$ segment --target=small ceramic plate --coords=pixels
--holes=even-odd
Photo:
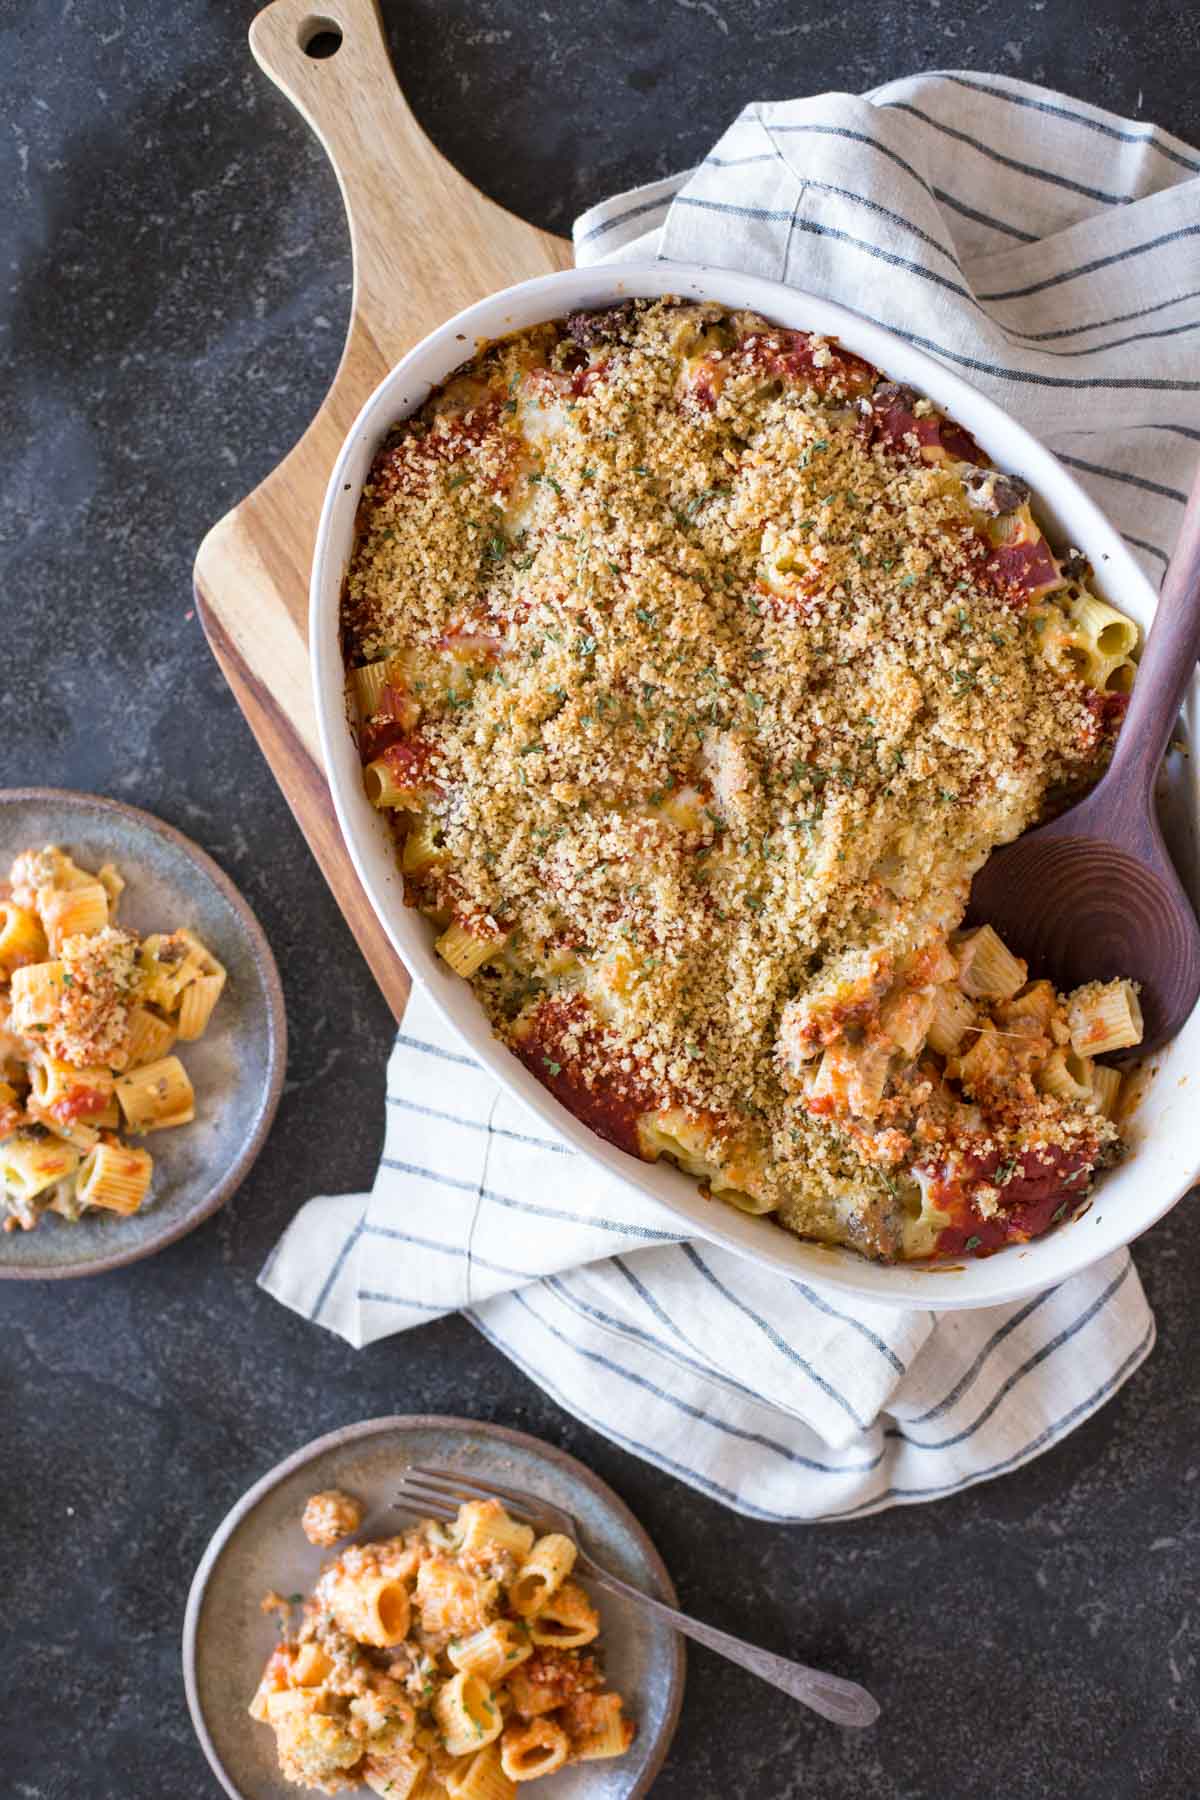
[[[246,1712],[266,1659],[277,1640],[276,1624],[259,1607],[266,1591],[309,1593],[324,1561],[334,1553],[310,1546],[299,1523],[305,1501],[312,1492],[342,1486],[365,1504],[362,1540],[394,1532],[412,1519],[390,1507],[397,1480],[408,1464],[424,1464],[539,1494],[567,1508],[578,1522],[587,1548],[601,1566],[670,1604],[677,1604],[667,1571],[646,1534],[617,1495],[575,1459],[523,1433],[460,1418],[400,1415],[361,1423],[317,1439],[274,1468],[239,1501],[218,1529],[200,1563],[188,1597],[183,1640],[184,1678],[193,1723],[213,1770],[232,1800],[295,1800],[297,1790],[278,1773],[273,1733]],[[635,1607],[603,1593],[595,1596],[601,1611],[605,1674],[638,1724],[634,1745],[623,1758],[572,1767],[539,1783],[538,1800],[633,1800],[648,1793],[666,1755],[677,1719],[684,1680],[683,1640]]]
[[[126,880],[116,919],[139,933],[192,927],[228,970],[229,979],[204,1037],[178,1049],[197,1091],[196,1120],[186,1127],[154,1134],[148,1141],[155,1162],[151,1192],[141,1211],[127,1218],[96,1209],[74,1224],[50,1214],[33,1231],[0,1233],[0,1278],[49,1279],[100,1273],[146,1257],[196,1227],[236,1191],[264,1143],[278,1104],[286,1060],[286,1023],[279,975],[262,929],[233,884],[206,854],[177,831],[137,808],[95,796],[54,789],[0,790],[0,873],[6,875],[11,859],[24,848],[56,843],[89,870],[111,860]]]

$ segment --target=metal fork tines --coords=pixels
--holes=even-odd
[[[823,1716],[842,1726],[861,1728],[873,1725],[881,1712],[877,1702],[860,1684],[769,1652],[677,1611],[598,1566],[585,1552],[575,1520],[565,1508],[536,1496],[490,1481],[480,1482],[456,1472],[415,1466],[404,1472],[395,1495],[396,1506],[444,1520],[453,1519],[462,1503],[493,1498],[500,1500],[516,1521],[544,1529],[548,1527],[571,1537],[579,1548],[576,1569],[596,1585],[644,1609],[675,1630],[755,1674]]]
[[[453,1517],[461,1504],[493,1498],[501,1501],[510,1515],[522,1523],[534,1524],[549,1523],[566,1534],[576,1536],[575,1522],[566,1510],[542,1499],[504,1486],[495,1482],[478,1482],[455,1472],[412,1466],[402,1476],[395,1496],[397,1505],[424,1507],[444,1518]]]

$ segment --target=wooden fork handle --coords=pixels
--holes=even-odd
[[[1200,469],[1198,465],[1175,550],[1161,587],[1158,605],[1134,683],[1130,703],[1105,783],[1107,809],[1117,825],[1127,816],[1134,820],[1141,815],[1200,655]],[[1126,800],[1131,812],[1123,813]]]
[[[579,1568],[595,1584],[638,1605],[686,1637],[706,1647],[752,1673],[829,1720],[844,1727],[863,1728],[873,1725],[881,1714],[877,1701],[858,1684],[778,1656],[687,1616],[650,1597],[580,1557]]]

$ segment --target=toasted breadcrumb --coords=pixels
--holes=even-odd
[[[340,1539],[356,1531],[362,1523],[363,1506],[356,1498],[338,1488],[313,1494],[306,1502],[302,1517],[302,1528],[310,1543],[325,1548],[331,1547]]]
[[[81,875],[70,857],[56,846],[48,845],[40,849],[29,849],[18,854],[11,865],[9,880],[13,898],[17,905],[28,910],[36,910],[39,891],[46,887],[69,886]]]
[[[75,1067],[105,1066],[121,1070],[128,1057],[129,1005],[137,984],[135,961],[137,938],[131,933],[110,925],[93,934],[66,938],[59,953],[64,970],[63,985],[55,1017],[44,1032],[48,1054]]]
[[[371,470],[345,588],[342,625],[352,665],[395,655],[403,665],[405,778],[419,779],[435,849],[406,882],[410,902],[488,933],[509,933],[502,956],[472,978],[499,1035],[536,1047],[546,996],[565,984],[604,1026],[569,1025],[529,1065],[585,1117],[616,1079],[710,1122],[716,1141],[760,1144],[759,1197],[793,1231],[895,1255],[904,1223],[894,1166],[948,1142],[964,1115],[929,1111],[930,1073],[915,1066],[892,1072],[888,1115],[867,1133],[812,1113],[788,1072],[788,1032],[828,1041],[869,1030],[888,983],[959,924],[972,874],[990,851],[1099,772],[1109,747],[1094,694],[1039,651],[1045,608],[997,579],[984,532],[1000,508],[1025,505],[1024,487],[987,476],[975,489],[918,453],[932,432],[969,456],[971,440],[917,397],[892,430],[905,391],[885,383],[887,414],[871,411],[876,372],[841,350],[717,308],[656,301],[531,329],[488,349],[392,434]],[[995,1144],[1006,1150],[1011,1127],[1046,1145],[1097,1144],[1095,1116],[1030,1090],[1019,1120],[996,1120]]]

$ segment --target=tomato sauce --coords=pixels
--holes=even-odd
[[[935,1176],[930,1193],[934,1205],[953,1221],[938,1234],[934,1255],[989,1254],[1011,1243],[1025,1242],[1044,1234],[1052,1224],[1074,1212],[1085,1196],[1095,1157],[1094,1147],[1069,1148],[1052,1146],[1016,1155],[1016,1161],[999,1153],[965,1155],[961,1174]],[[1001,1211],[986,1219],[975,1210],[973,1191],[985,1183],[999,1188]]]
[[[402,688],[387,684],[381,689],[377,710],[370,719],[361,723],[359,729],[360,756],[364,763],[372,761],[406,736],[418,717],[418,709],[412,697]]]
[[[79,1120],[103,1111],[108,1101],[108,1095],[94,1088],[78,1087],[46,1109],[60,1125],[67,1126]]]
[[[933,414],[918,416],[907,403],[897,401],[874,407],[867,423],[868,438],[892,450],[912,453],[911,437],[916,439],[919,455],[926,450],[943,453],[947,459],[976,464],[986,461],[983,453],[969,432],[955,422]],[[941,460],[935,455],[924,460]]]
[[[702,410],[709,412],[714,411],[717,403],[717,394],[712,375],[706,372],[693,380],[690,390],[691,397]]]
[[[1040,536],[1033,541],[1000,546],[992,550],[982,567],[983,575],[1011,607],[1023,607],[1035,596],[1058,584],[1060,580],[1059,568],[1044,538]]]
[[[433,746],[425,739],[417,734],[401,738],[389,745],[382,753],[382,758],[399,787],[423,788],[434,794],[441,793],[441,788],[429,777],[433,759]]]
[[[585,1000],[577,996],[550,997],[538,1007],[525,1037],[512,1043],[516,1055],[537,1078],[574,1116],[605,1140],[634,1156],[642,1156],[637,1131],[638,1118],[659,1106],[658,1097],[635,1076],[626,1075],[617,1065],[616,1051],[606,1042],[606,1034]],[[602,1065],[604,1073],[594,1086],[588,1086],[584,1071],[592,1071]],[[571,1036],[572,1049],[567,1048],[568,1030]]]
[[[604,377],[608,368],[608,361],[603,361],[578,369],[571,378],[570,391],[573,397],[582,398],[589,394]]]
[[[1103,732],[1116,732],[1123,722],[1130,696],[1125,692],[1093,690],[1088,695],[1085,703]]]
[[[857,391],[877,380],[877,372],[854,354],[802,332],[775,330],[768,333],[753,333],[743,341],[742,352],[752,364],[774,376],[823,391],[838,383],[848,392]],[[814,360],[819,349],[823,353],[820,365]]]

